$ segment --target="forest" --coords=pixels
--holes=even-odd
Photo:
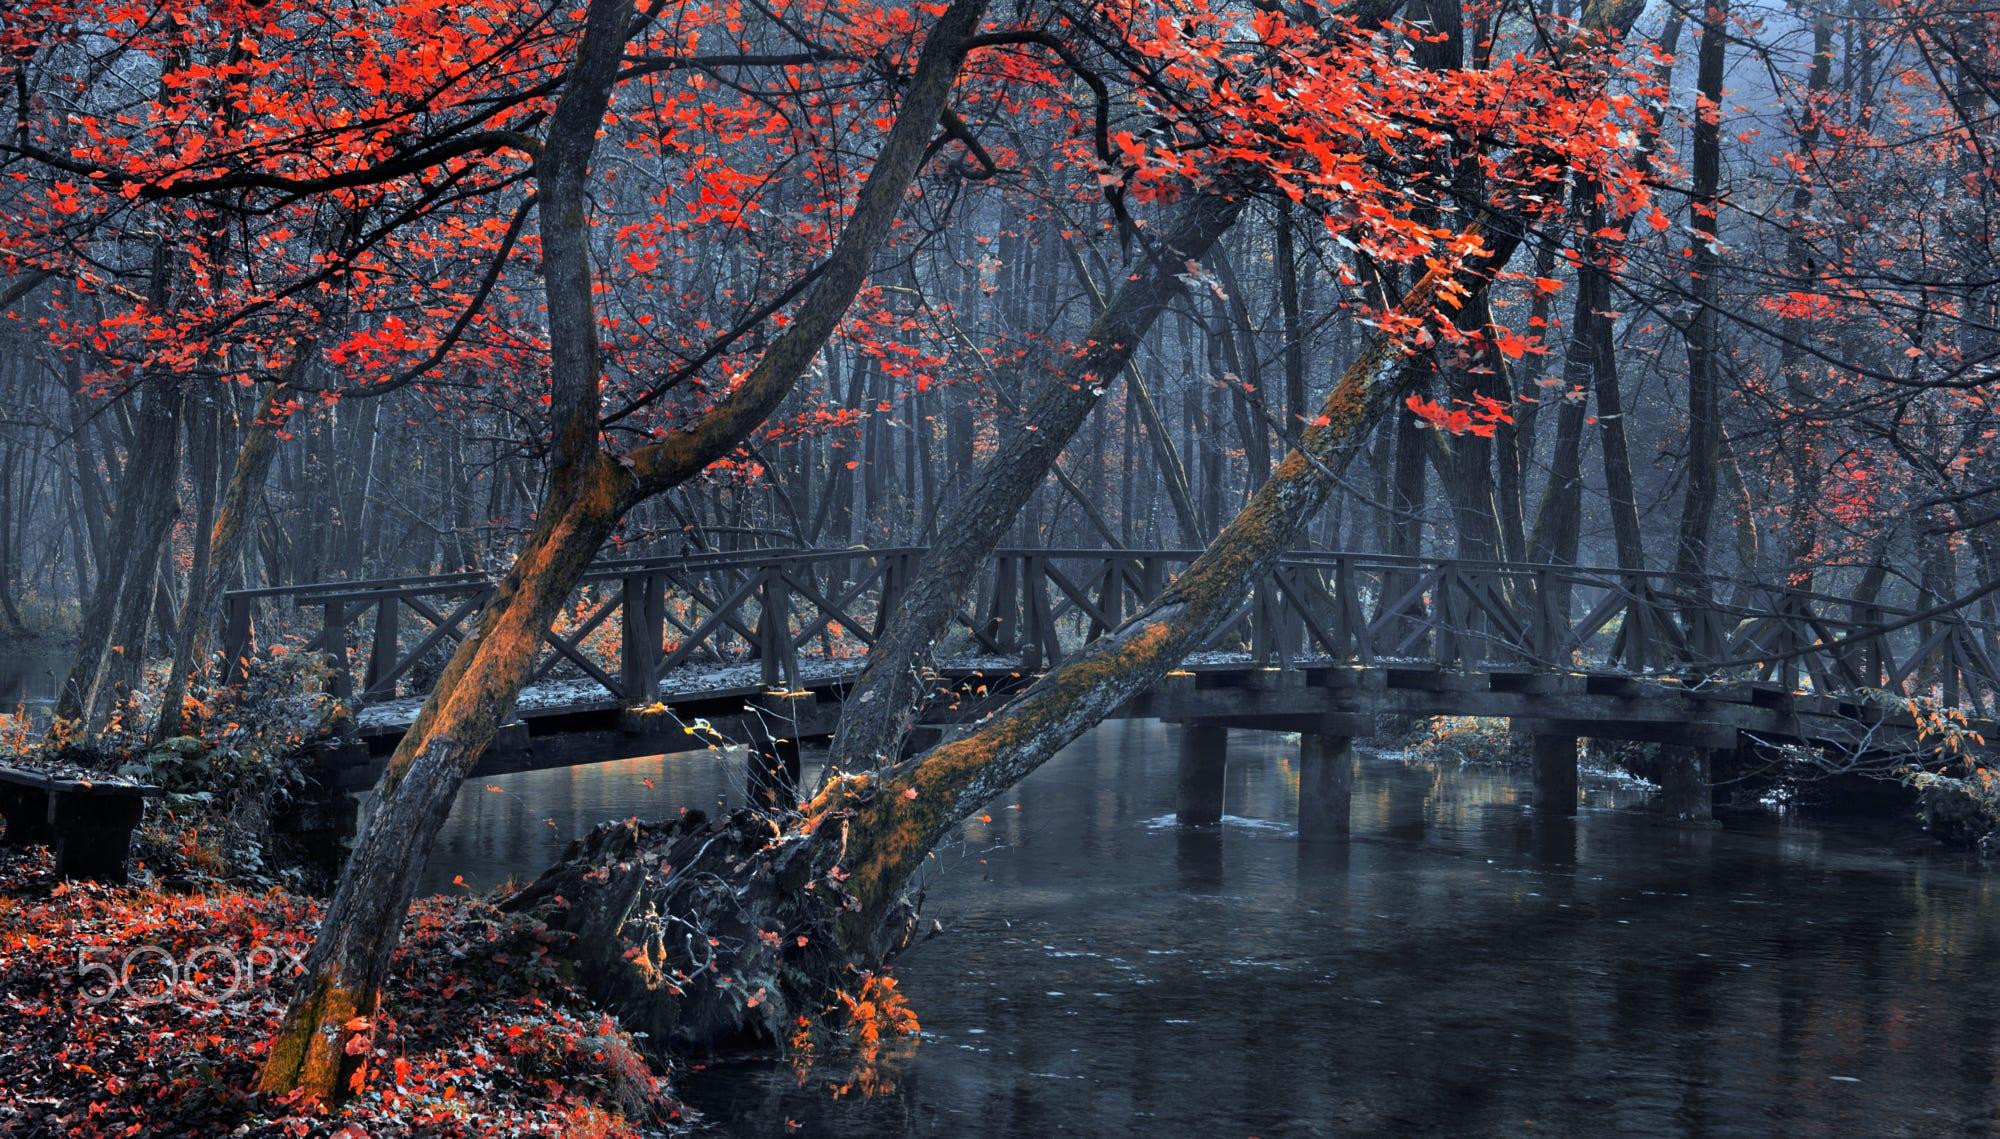
[[[0,950],[0,1135],[1041,1134],[1092,1119],[1097,1133],[1406,1134],[1936,1130],[1991,1122],[2000,1055],[1968,1010],[2000,992],[1973,964],[2000,933],[1987,859],[2000,832],[2000,413],[2000,7],[1987,0],[581,0],[21,0],[0,25]],[[1484,1056],[1444,1095],[1433,1088],[1447,1030]],[[1208,1046],[1152,1038],[1239,1039],[1203,1093]]]

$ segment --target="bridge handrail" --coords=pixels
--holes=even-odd
[[[1618,583],[1597,579],[1630,578],[1680,583],[1695,577],[1711,586],[1724,586],[1840,605],[1856,605],[1856,598],[1718,574],[1691,574],[1675,570],[1580,564],[1518,562],[1493,559],[1443,558],[1373,552],[1303,549],[1285,554],[1281,564],[1330,564],[1343,561],[1371,568],[1423,569],[1447,566],[1526,579],[1545,572],[1575,576],[1575,583],[1610,586]],[[586,572],[585,581],[605,581],[649,571],[760,566],[776,561],[813,562],[923,554],[924,546],[851,548],[772,548],[732,551],[705,551],[598,561]],[[315,604],[328,600],[356,601],[378,599],[386,593],[443,593],[497,585],[501,572],[470,570],[423,575],[329,581],[231,590],[224,597],[262,599],[293,597],[301,604]],[[1146,548],[1008,548],[996,549],[995,557],[1066,559],[1168,560],[1191,561],[1204,552],[1198,549]],[[1907,617],[1921,610],[1877,600],[1860,602],[1885,617]],[[2000,630],[2000,626],[1965,615],[1954,618],[1975,627]],[[1729,608],[1723,601],[1711,598],[1706,604],[1717,609]],[[1748,614],[1761,615],[1765,611],[1739,607]]]
[[[1581,655],[1635,672],[1666,671],[1698,676],[1724,668],[1797,686],[1808,675],[1818,689],[1941,683],[1950,700],[1968,686],[1976,702],[2000,687],[2000,642],[1994,624],[1873,599],[1856,599],[1715,575],[1308,549],[1287,554],[1212,640],[1281,664],[1313,656],[1432,660],[1455,667],[1470,659],[1566,669]],[[548,641],[538,677],[563,668],[595,681],[608,695],[647,700],[663,674],[694,661],[758,661],[766,684],[796,687],[801,649],[850,656],[873,642],[924,551],[921,547],[772,548],[604,559],[584,574],[592,590]],[[1192,561],[1200,550],[1005,548],[989,562],[982,601],[958,619],[976,651],[1047,664],[1115,624],[1165,584],[1174,563]],[[463,638],[497,581],[491,574],[463,572],[233,591],[226,595],[225,646],[232,676],[251,642],[253,610],[267,600],[324,610],[319,632],[307,645],[348,662],[353,625],[373,613],[372,643],[364,645],[363,699],[386,699],[434,653]],[[344,696],[356,690],[350,663],[335,668],[333,688]],[[618,648],[591,638],[617,627]],[[429,628],[402,623],[409,612]]]
[[[1330,564],[1343,561],[1372,568],[1425,569],[1444,565],[1528,579],[1541,572],[1573,575],[1579,585],[1586,579],[1634,578],[1682,583],[1695,578],[1709,585],[1769,593],[1845,606],[1859,603],[1880,611],[1884,617],[1912,616],[1922,610],[1879,601],[1864,601],[1851,597],[1722,574],[1692,574],[1672,569],[1620,567],[1590,564],[1543,563],[1301,548],[1283,555],[1281,565]],[[1198,549],[1171,549],[1035,548],[1015,547],[995,549],[995,557],[1036,557],[1056,559],[1164,559],[1190,562],[1205,551]],[[1956,618],[1976,627],[2000,631],[2000,626],[1965,615]],[[1705,603],[1717,609],[1726,607],[1722,600],[1711,599]],[[1591,585],[1616,585],[1612,581],[1592,580]],[[1745,610],[1762,615],[1763,610]]]
[[[734,551],[708,551],[597,561],[586,571],[583,581],[601,581],[654,571],[761,566],[775,561],[817,562],[923,553],[922,547],[871,548],[860,549],[775,548]],[[225,597],[264,599],[290,597],[307,606],[330,600],[357,601],[378,599],[386,594],[421,594],[465,591],[496,586],[505,571],[466,570],[438,574],[368,579],[337,580],[225,591]]]

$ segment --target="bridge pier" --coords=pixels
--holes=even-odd
[[[1218,825],[1223,815],[1227,762],[1228,728],[1207,724],[1186,724],[1181,726],[1179,773],[1177,789],[1177,822],[1184,827],[1204,827]]]
[[[1566,817],[1575,816],[1578,793],[1578,741],[1575,736],[1539,733],[1532,735],[1533,777],[1532,803],[1537,812]]]
[[[946,734],[946,727],[919,724],[911,729],[906,735],[900,753],[903,758],[908,758],[930,750],[942,742]]]
[[[1302,842],[1346,840],[1350,830],[1351,802],[1355,760],[1350,736],[1308,731],[1301,734],[1298,834]]]

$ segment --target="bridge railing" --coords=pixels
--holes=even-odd
[[[656,698],[659,682],[677,671],[733,669],[747,685],[797,686],[800,655],[834,659],[861,656],[879,632],[885,597],[891,606],[920,550],[777,550],[606,561],[593,566],[545,638],[530,683],[559,679],[579,682],[579,700],[614,698],[644,703]],[[496,585],[483,574],[456,574],[430,578],[380,579],[232,592],[225,599],[225,649],[232,680],[255,642],[285,635],[302,650],[324,652],[330,661],[330,690],[371,703],[426,691],[452,650],[470,633]],[[259,610],[268,628],[259,636]]]
[[[1313,659],[1425,663],[1449,667],[1583,668],[1763,681],[1826,693],[1878,689],[1992,709],[2000,681],[2000,629],[1955,613],[1917,621],[1921,609],[1717,577],[1690,578],[1669,572],[1305,551],[1286,556],[1245,598],[1203,649],[1282,666]],[[963,620],[985,651],[1056,661],[1134,612],[1199,551],[1037,550],[999,550],[976,621]]]
[[[1288,556],[1252,588],[1201,651],[1284,666],[1315,660],[1425,663],[1445,667],[1591,669],[1759,680],[1821,692],[1879,689],[1990,708],[2000,687],[2000,637],[1993,626],[1950,613],[1919,620],[1922,609],[1713,577],[1690,578],[1665,572],[1303,551]],[[775,550],[605,561],[593,567],[544,642],[533,680],[573,682],[576,699],[651,703],[672,678],[795,689],[810,668],[856,661],[866,653],[914,572],[920,548]],[[470,631],[494,586],[481,574],[319,584],[229,593],[225,601],[226,648],[233,670],[255,644],[281,634],[330,658],[332,691],[368,702],[424,693],[448,654]],[[1031,669],[1053,665],[1134,613],[1199,554],[1197,550],[998,550],[959,618],[947,654],[981,656]]]

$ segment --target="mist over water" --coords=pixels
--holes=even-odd
[[[1233,732],[1226,825],[1197,833],[1171,826],[1177,733],[1150,721],[1113,723],[1088,734],[965,829],[932,863],[928,911],[948,932],[908,954],[895,971],[926,1031],[887,1095],[832,1097],[846,1069],[833,1062],[801,1082],[781,1063],[730,1063],[682,1073],[678,1086],[715,1134],[806,1135],[1122,1134],[1221,1135],[1708,1134],[1930,1135],[1982,1132],[2000,1123],[1996,893],[1986,876],[1907,829],[1734,816],[1723,830],[1679,830],[1646,820],[1643,790],[1586,780],[1586,806],[1574,824],[1534,815],[1525,779],[1510,771],[1420,763],[1361,753],[1350,844],[1323,850],[1296,842],[1297,742],[1277,734]],[[665,814],[740,796],[741,756],[718,752],[510,776],[466,786],[430,865],[435,889],[532,876],[573,836],[602,818]]]

